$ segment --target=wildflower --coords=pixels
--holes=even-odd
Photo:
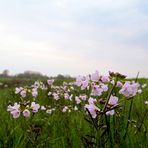
[[[26,108],[23,112],[23,115],[26,117],[30,117],[30,111],[27,109]]]
[[[109,76],[101,76],[101,80],[104,84],[105,83],[110,81]]]
[[[53,96],[55,100],[59,100],[60,99],[57,93],[53,93]]]
[[[76,82],[74,82],[75,85],[80,87],[84,78],[85,77],[79,76],[76,78]]]
[[[65,112],[69,109],[67,108],[69,107],[65,106],[62,111],[63,112]]]
[[[52,85],[54,81],[54,79],[50,79],[52,80],[47,80],[48,85]]]
[[[36,113],[36,111],[37,113],[40,107],[40,105],[35,103],[36,102],[32,102],[31,105],[32,112]]]
[[[65,100],[68,100],[69,99],[69,95],[70,94],[66,93],[64,95]]]
[[[103,91],[106,92],[108,89],[108,85],[106,85],[102,83],[103,84],[100,84]]]
[[[51,114],[52,112],[52,110],[51,109],[47,109],[46,112],[46,113]]]
[[[110,83],[114,85],[115,83],[115,81],[113,79]]]
[[[109,105],[114,106],[118,105],[118,97],[114,96],[111,95],[111,96],[108,103]]]
[[[76,105],[74,108],[74,111],[77,111],[78,109],[78,107]]]
[[[116,87],[120,87],[119,88],[123,86],[123,85],[119,80],[116,85]]]
[[[20,110],[13,110],[11,113],[13,117],[14,118],[18,118],[20,115]]]
[[[103,91],[104,90],[97,85],[93,85],[92,88],[92,90],[91,95],[94,96],[101,96]]]
[[[83,90],[88,87],[89,83],[88,80],[84,80],[86,81],[82,81],[81,85],[82,83],[81,90]]]
[[[97,114],[98,111],[99,113],[100,109],[98,107],[93,104],[87,104],[86,103],[85,108],[87,108],[90,113],[92,117],[92,118],[96,118]]]
[[[22,90],[20,93],[21,97],[24,98],[26,97],[26,90]]]
[[[80,101],[79,97],[76,96],[75,98],[76,104],[80,104],[81,103],[81,99]]]
[[[79,97],[83,100],[85,101],[87,97],[86,95],[80,95]]]
[[[39,94],[38,93],[37,88],[33,88],[32,91],[32,96],[35,97]]]
[[[41,106],[41,110],[46,110],[45,106]]]
[[[144,88],[148,85],[146,84],[144,84],[140,87]]]
[[[48,92],[48,96],[51,96],[52,94],[52,92]]]
[[[91,74],[91,76],[90,76],[92,81],[97,82],[98,82],[100,78],[99,73],[97,70],[95,73]]]
[[[21,93],[19,92],[23,90],[23,88],[22,87],[18,88],[17,86],[15,89],[15,94]]]
[[[92,98],[88,98],[90,99],[88,100],[89,104],[93,104],[97,102],[97,100]]]
[[[145,104],[148,105],[148,101],[145,101]]]
[[[115,113],[115,111],[113,110],[111,110],[107,112],[106,113],[107,116],[114,115]]]
[[[9,105],[7,109],[7,111],[8,111],[12,114],[13,118],[18,118],[20,115],[20,104],[14,103],[14,106]]]
[[[118,92],[121,94],[122,94],[127,97],[131,97],[135,96],[138,91],[139,84],[137,83],[130,84],[130,82],[128,81],[126,82],[125,83],[122,87],[122,89]]]
[[[137,93],[138,91],[138,94],[140,94],[142,93],[142,89],[138,89]]]

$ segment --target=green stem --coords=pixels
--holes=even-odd
[[[125,141],[128,131],[129,123],[130,117],[131,119],[131,114],[133,102],[133,100],[132,98],[130,105],[130,107],[128,117],[126,128],[125,134],[124,134],[123,138]]]
[[[125,140],[128,132],[129,122],[131,118],[131,114],[133,102],[133,97],[130,104],[130,105],[128,117],[126,128],[125,135],[124,133],[123,139]],[[139,72],[138,72],[136,77],[135,82],[137,82],[139,74]]]

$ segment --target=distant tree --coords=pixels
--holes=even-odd
[[[10,73],[8,69],[7,69],[3,70],[3,72],[1,74],[1,76],[5,77],[9,77]]]
[[[73,78],[69,75],[65,75],[59,74],[55,77],[54,76],[55,79],[60,80],[71,80],[75,78]]]
[[[16,75],[16,77],[21,78],[34,79],[47,79],[48,77],[44,75],[43,75],[39,72],[33,71],[27,70],[29,71],[24,71],[24,73],[19,73],[21,74]]]
[[[65,78],[62,74],[58,74],[56,78],[57,79],[65,79]]]

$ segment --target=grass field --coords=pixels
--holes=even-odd
[[[121,101],[121,106],[116,109],[116,114],[112,115],[113,116],[100,115],[97,120],[92,118],[83,107],[85,102],[77,105],[78,109],[76,111],[72,109],[76,104],[72,101],[71,105],[67,100],[61,99],[55,101],[48,95],[49,89],[41,90],[38,91],[39,95],[37,96],[36,101],[41,105],[46,105],[46,111],[41,110],[37,113],[31,113],[31,116],[27,118],[21,115],[19,118],[14,119],[11,114],[6,110],[9,104],[14,104],[14,102],[20,102],[20,97],[14,93],[17,86],[24,86],[33,84],[33,81],[29,80],[25,80],[1,79],[0,82],[7,85],[4,87],[0,86],[0,148],[43,148],[64,148],[103,147],[108,148],[113,147],[117,148],[121,147],[134,148],[144,148],[148,147],[148,106],[144,102],[148,100],[148,79],[138,79],[138,81],[141,85],[146,84],[147,86],[143,89],[142,94],[138,94],[132,99],[127,100],[122,97],[124,96],[119,96]],[[65,112],[61,112],[65,105],[68,106],[69,104],[71,108]],[[29,95],[24,99],[25,101],[29,100],[33,101],[36,99]],[[50,105],[53,110],[52,113],[46,113],[47,109]],[[74,96],[80,95],[79,89],[73,91]],[[85,90],[83,90],[86,94],[89,93]],[[95,127],[96,124],[101,127]],[[53,82],[57,84],[59,82]]]

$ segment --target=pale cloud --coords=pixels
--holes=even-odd
[[[148,37],[148,11],[144,8],[148,4],[142,0],[103,0],[105,1],[97,0],[89,1],[91,0],[42,0],[44,1],[36,0],[30,0],[22,1],[16,0],[12,1],[8,0],[4,1],[0,1],[0,53],[1,51],[0,59],[1,65],[0,70],[7,68],[14,73],[23,71],[27,69],[40,71],[50,75],[55,75],[59,73],[75,75],[89,73],[97,69],[104,73],[110,70],[119,71],[134,77],[139,70],[142,76],[148,76],[148,71],[145,67],[148,60],[148,46],[146,38]]]

